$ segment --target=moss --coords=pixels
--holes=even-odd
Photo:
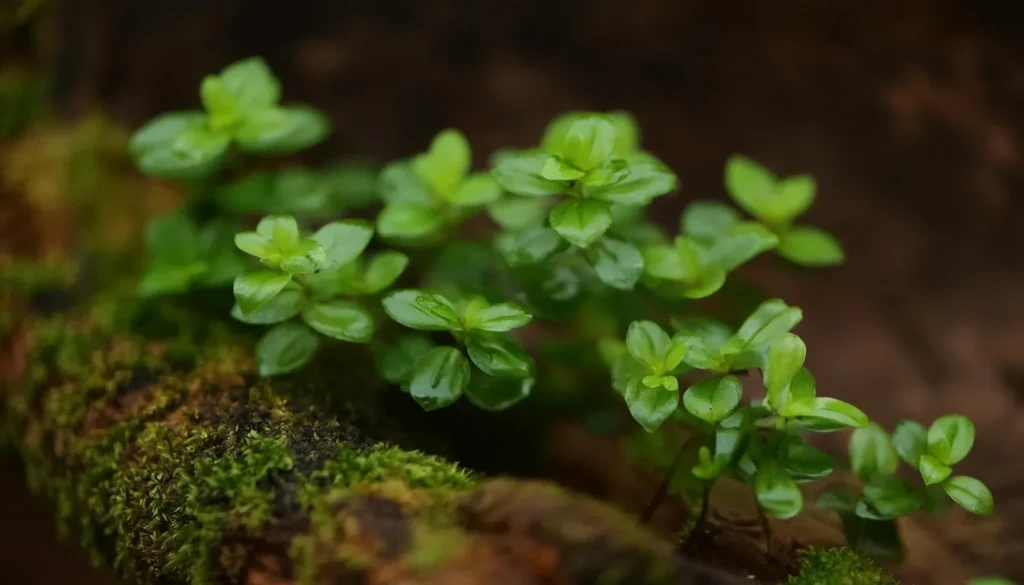
[[[800,572],[787,581],[787,585],[898,585],[898,583],[888,572],[874,564],[871,560],[847,548],[834,548],[830,549],[810,548],[801,554]]]

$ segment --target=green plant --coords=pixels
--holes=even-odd
[[[536,148],[501,150],[490,157],[490,172],[474,171],[469,141],[455,128],[439,132],[425,152],[387,165],[375,177],[369,167],[287,168],[221,179],[215,175],[232,143],[243,153],[292,151],[322,139],[328,125],[310,110],[278,107],[279,86],[262,61],[249,58],[202,82],[205,111],[161,116],[140,129],[131,144],[141,171],[154,176],[205,179],[189,185],[191,197],[186,211],[153,224],[147,242],[152,262],[140,287],[149,294],[185,292],[194,286],[234,281],[234,318],[249,324],[271,326],[255,347],[261,375],[287,375],[311,361],[323,338],[369,345],[378,374],[430,411],[451,405],[462,396],[485,411],[506,409],[532,394],[593,419],[617,413],[624,405],[641,429],[626,442],[634,458],[666,475],[665,490],[700,502],[697,529],[705,519],[710,488],[719,477],[733,476],[751,485],[762,514],[790,519],[804,508],[800,484],[826,478],[839,464],[808,441],[810,434],[851,430],[851,467],[865,483],[863,494],[829,491],[817,504],[840,512],[851,543],[873,556],[899,546],[893,518],[920,510],[939,511],[943,493],[973,513],[991,513],[991,495],[978,480],[951,473],[973,444],[973,426],[962,416],[943,417],[929,428],[902,422],[891,438],[854,405],[820,394],[806,363],[808,347],[795,332],[804,312],[780,299],[723,293],[742,291],[742,266],[770,250],[803,267],[830,266],[844,262],[842,247],[825,231],[796,223],[815,199],[816,183],[805,174],[780,179],[750,159],[734,155],[725,165],[725,191],[753,220],[723,202],[697,201],[684,208],[675,235],[645,216],[649,203],[678,189],[678,177],[642,146],[639,128],[627,112],[570,112],[551,121]],[[224,239],[225,225],[249,225],[263,214],[253,230],[235,234],[234,245],[261,263],[246,272]],[[692,301],[718,294],[727,309],[720,319],[703,314]],[[924,486],[915,489],[895,475],[901,457],[921,473]],[[378,200],[382,205],[372,221],[337,218],[351,209],[372,213]],[[410,254],[376,249],[374,234]],[[384,294],[401,276],[409,287]],[[608,380],[606,364],[615,393],[600,392]],[[679,445],[683,429],[691,438]]]
[[[235,305],[231,312],[234,318],[249,324],[273,326],[257,344],[256,352],[261,374],[267,376],[288,373],[304,366],[314,355],[319,345],[317,334],[346,342],[369,343],[374,332],[374,318],[369,310],[353,300],[378,294],[392,285],[406,268],[409,259],[399,251],[380,252],[365,263],[360,256],[372,238],[373,230],[368,223],[356,220],[339,221],[326,224],[309,237],[302,237],[295,219],[289,216],[268,216],[261,220],[254,231],[235,235],[235,243],[239,249],[259,259],[264,269],[246,272],[234,280]]]

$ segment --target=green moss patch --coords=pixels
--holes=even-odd
[[[899,585],[892,575],[867,558],[847,548],[835,548],[829,549],[809,548],[800,555],[800,572],[787,581],[787,585]]]

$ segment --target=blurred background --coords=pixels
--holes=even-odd
[[[903,574],[909,583],[962,583],[967,576],[994,572],[1024,580],[1024,249],[1024,135],[1024,3],[1007,0],[901,0],[897,1],[581,0],[291,0],[287,2],[228,0],[0,0],[0,96],[14,86],[38,88],[44,106],[32,115],[60,123],[101,115],[128,130],[160,111],[195,107],[199,79],[240,58],[260,54],[282,80],[286,101],[305,101],[325,111],[335,124],[332,137],[308,156],[312,162],[357,154],[380,162],[421,151],[440,128],[455,127],[467,134],[481,167],[498,147],[532,145],[553,115],[569,109],[629,109],[640,122],[645,146],[672,167],[683,181],[681,197],[660,199],[654,213],[674,218],[692,198],[721,198],[724,160],[733,153],[748,155],[781,175],[807,171],[817,179],[819,196],[807,220],[836,234],[847,248],[848,263],[842,268],[810,273],[755,261],[749,277],[806,312],[800,332],[810,346],[809,365],[827,393],[856,403],[887,429],[904,416],[927,421],[954,410],[978,423],[978,444],[961,471],[984,479],[996,496],[996,516],[978,520],[954,509],[943,519],[921,519],[903,530],[910,552]],[[0,573],[5,583],[107,583],[107,576],[90,572],[74,547],[54,545],[45,505],[28,499],[14,470],[0,476],[4,529],[0,531]],[[8,100],[0,108],[28,107]]]

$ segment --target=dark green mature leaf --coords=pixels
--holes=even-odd
[[[705,379],[689,387],[683,395],[684,406],[689,413],[698,418],[712,424],[716,424],[731,415],[739,405],[743,396],[743,389],[741,381],[736,376],[726,375]]]
[[[288,320],[298,314],[305,305],[307,299],[303,288],[294,282],[289,282],[280,292],[259,308],[247,315],[242,313],[240,306],[236,303],[231,312],[232,317],[244,323],[256,325],[268,325]]]
[[[522,151],[504,151],[497,153],[492,159],[492,176],[502,188],[511,193],[527,197],[535,197],[565,193],[568,188],[568,181],[554,181],[543,178],[542,171],[545,163],[551,155],[541,150],[524,150]]]
[[[361,220],[344,220],[329,223],[320,228],[311,238],[323,247],[327,257],[321,269],[330,270],[347,263],[359,256],[367,246],[372,238],[374,231],[370,224]]]
[[[854,430],[849,440],[849,450],[851,466],[855,474],[861,479],[866,481],[878,474],[891,475],[896,471],[899,463],[898,455],[891,444],[889,436],[883,428],[871,422],[868,426]]]
[[[263,270],[251,272],[241,275],[235,279],[233,291],[241,312],[243,316],[249,316],[271,301],[293,279],[290,274],[274,271]]]
[[[245,113],[243,121],[234,136],[240,148],[246,152],[265,154],[283,154],[298,151],[315,145],[323,141],[330,131],[330,124],[326,117],[314,109],[302,106],[291,107],[271,107],[254,110]]]
[[[632,290],[643,271],[643,258],[638,249],[630,243],[610,237],[605,237],[585,250],[585,256],[589,264],[603,283],[613,288],[621,290]]]
[[[373,336],[374,326],[373,318],[367,310],[355,303],[338,300],[316,304],[308,307],[303,311],[302,318],[312,328],[325,336],[344,341],[355,343],[368,343]]]
[[[375,363],[377,371],[385,380],[393,384],[405,384],[410,378],[416,361],[435,346],[429,338],[423,335],[413,334],[399,337],[393,344],[375,354]]]
[[[617,357],[613,364],[611,369],[613,389],[620,394],[624,394],[629,383],[650,374],[650,369],[644,364],[640,362],[627,353]]]
[[[863,493],[865,500],[884,518],[894,518],[910,514],[920,508],[923,502],[922,494],[911,489],[904,480],[892,475],[881,474],[873,476],[869,482],[865,485]]]
[[[156,263],[149,266],[141,278],[137,289],[139,294],[144,297],[183,293],[189,290],[195,281],[208,270],[208,264],[202,260],[190,264],[180,265],[162,264]]]
[[[432,349],[419,358],[413,368],[412,376],[409,383],[409,392],[426,411],[435,410],[450,405],[462,395],[469,383],[470,377],[470,365],[465,356],[455,347],[443,346]]]
[[[901,420],[895,427],[892,434],[892,443],[900,458],[913,467],[917,467],[922,455],[927,452],[927,429],[919,423],[909,420]]]
[[[590,199],[569,199],[556,206],[550,214],[549,219],[552,228],[567,241],[576,246],[585,248],[600,239],[611,225],[612,221],[610,206],[607,202]]]
[[[533,367],[531,359],[526,353],[513,339],[502,335],[482,333],[472,333],[466,340],[467,353],[474,364],[489,376],[522,378],[531,375]]]
[[[183,266],[195,263],[200,259],[199,238],[199,230],[193,221],[183,213],[179,212],[152,221],[147,225],[145,235],[146,248],[152,261],[156,263],[175,266]]]
[[[635,378],[632,382],[628,383],[624,395],[628,407],[635,420],[648,432],[653,432],[673,413],[678,406],[679,400],[679,391],[672,391],[660,386],[652,388],[647,387]]]
[[[441,295],[413,289],[392,292],[381,301],[385,312],[398,323],[414,329],[430,331],[461,330],[462,324],[454,305],[447,299]]]
[[[489,411],[499,411],[507,409],[529,396],[535,380],[532,376],[521,378],[498,377],[473,374],[465,393],[470,402],[479,408]]]
[[[789,230],[782,235],[778,247],[778,253],[783,257],[799,265],[810,267],[816,267],[833,266],[841,264],[845,261],[845,255],[841,244],[832,236],[826,232],[817,228],[806,226],[798,226]]]
[[[499,236],[495,242],[497,248],[510,266],[519,266],[527,264],[533,264],[544,260],[556,253],[565,250],[568,243],[563,239],[551,228],[540,226],[535,226],[517,233],[506,233]]]
[[[316,334],[304,324],[295,322],[288,322],[279,324],[267,331],[256,345],[256,355],[260,376],[274,376],[293,372],[305,366],[314,356],[319,346],[319,340]]]
[[[625,205],[640,206],[649,204],[654,198],[670,193],[678,188],[679,181],[675,174],[665,165],[651,156],[626,156],[625,161],[628,165],[628,173],[620,180],[604,186],[586,186],[584,192],[587,196]]]
[[[946,465],[953,465],[963,460],[970,451],[973,446],[975,438],[975,429],[973,424],[967,417],[960,415],[946,415],[933,422],[927,433],[928,452]]]
[[[925,454],[921,456],[918,465],[919,471],[926,486],[930,486],[942,483],[951,475],[953,469],[949,466],[944,464],[932,455]]]
[[[955,476],[946,481],[943,486],[950,498],[968,512],[978,515],[991,515],[993,511],[993,498],[991,492],[985,484],[975,478],[968,476]]]
[[[796,436],[789,436],[786,443],[786,455],[784,459],[784,470],[797,481],[808,481],[820,479],[829,476],[835,467],[835,461],[831,456],[809,445],[803,438]]]
[[[416,239],[428,237],[438,232],[444,226],[444,220],[434,209],[420,205],[405,203],[387,204],[377,217],[377,229],[381,236],[387,238]]]
[[[796,482],[773,460],[767,460],[758,466],[754,479],[754,485],[758,503],[768,515],[782,519],[794,518],[801,510],[803,506],[803,496]]]

